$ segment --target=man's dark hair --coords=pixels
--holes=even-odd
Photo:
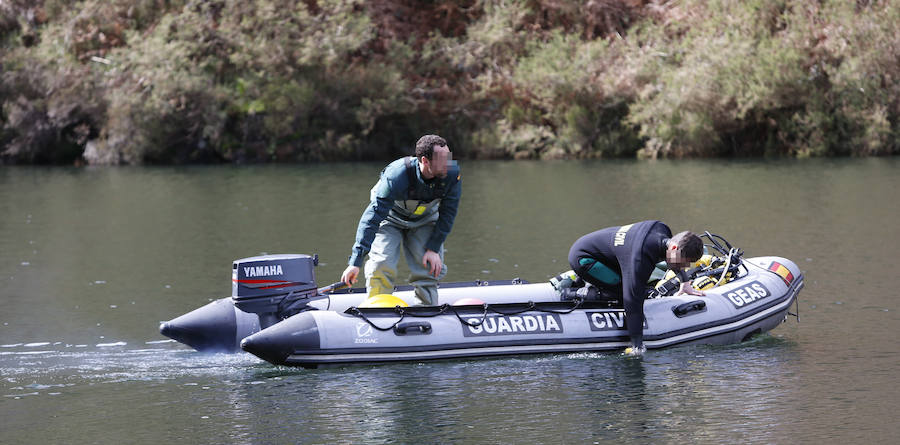
[[[699,260],[703,253],[703,243],[700,237],[689,231],[683,231],[673,236],[671,242],[678,246],[676,249],[681,254],[679,255],[693,262]]]
[[[435,135],[424,135],[417,141],[415,151],[416,158],[420,158],[424,156],[431,161],[433,157],[434,146],[446,146],[447,144],[446,140],[439,136]]]

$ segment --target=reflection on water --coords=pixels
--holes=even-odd
[[[361,212],[382,164],[337,164],[288,166],[90,169],[5,168],[0,170],[0,406],[3,443],[367,443],[371,442],[530,443],[679,443],[888,442],[900,433],[893,416],[900,393],[898,378],[900,321],[892,258],[900,248],[899,159],[650,162],[461,162],[464,187],[459,216],[447,244],[448,281],[521,278],[537,282],[569,268],[564,258],[572,241],[593,229],[645,219],[662,219],[675,229],[709,230],[723,235],[752,256],[773,254],[796,260],[807,281],[800,298],[801,322],[789,321],[765,336],[729,347],[684,347],[652,352],[637,361],[614,354],[564,354],[313,369],[277,368],[246,354],[204,355],[158,336],[157,324],[229,294],[231,260],[264,253],[319,253],[318,281],[335,282],[343,269]],[[663,183],[676,169],[683,180]]]

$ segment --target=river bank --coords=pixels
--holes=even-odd
[[[527,159],[660,157],[855,156],[900,154],[900,6],[893,2],[860,2],[780,0],[746,2],[660,1],[437,0],[320,1],[256,0],[244,2],[173,0],[86,0],[72,4],[58,0],[8,1],[0,5],[0,162],[10,164],[164,164],[386,160],[408,153],[420,135],[435,132],[449,139],[457,157],[472,159]]]

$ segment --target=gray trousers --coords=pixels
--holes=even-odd
[[[438,303],[437,282],[447,274],[447,266],[443,265],[438,277],[433,277],[422,263],[422,259],[426,251],[425,244],[430,237],[435,225],[431,223],[416,227],[405,227],[386,219],[380,225],[373,240],[365,267],[366,284],[370,296],[381,294],[391,294],[394,289],[401,248],[411,272],[409,281],[415,288],[416,297],[425,305],[433,305]],[[444,253],[442,244],[438,253],[443,263]]]

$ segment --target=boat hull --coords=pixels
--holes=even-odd
[[[401,309],[351,309],[347,311],[320,310],[301,313],[246,338],[241,343],[242,348],[274,364],[310,367],[332,364],[444,359],[515,354],[621,350],[630,344],[623,310],[594,303],[573,307],[573,303],[548,301],[530,305],[526,303],[492,304],[490,312],[479,306],[409,308]],[[803,278],[795,264],[783,258],[762,257],[746,260],[752,272],[742,278],[708,291],[704,297],[681,296],[653,299],[645,301],[644,343],[649,350],[689,344],[719,345],[737,343],[756,334],[771,331],[783,321],[803,284]],[[773,264],[783,266],[780,274],[772,270]],[[470,289],[470,296],[478,297],[477,289]]]
[[[219,299],[172,320],[160,323],[159,329],[161,334],[203,352],[221,352],[232,353],[241,352],[240,343],[246,337],[260,331],[263,323],[257,314],[242,311],[235,306],[233,298],[227,297]],[[485,302],[494,303],[506,303],[520,301],[558,301],[559,297],[549,283],[539,283],[533,284],[506,281],[501,284],[486,282],[460,283],[448,283],[439,290],[439,304],[452,304],[458,300],[476,295]],[[309,310],[337,311],[341,312],[360,304],[368,297],[364,289],[350,289],[309,300],[307,304]],[[413,290],[401,290],[393,294],[409,304],[417,303]]]

